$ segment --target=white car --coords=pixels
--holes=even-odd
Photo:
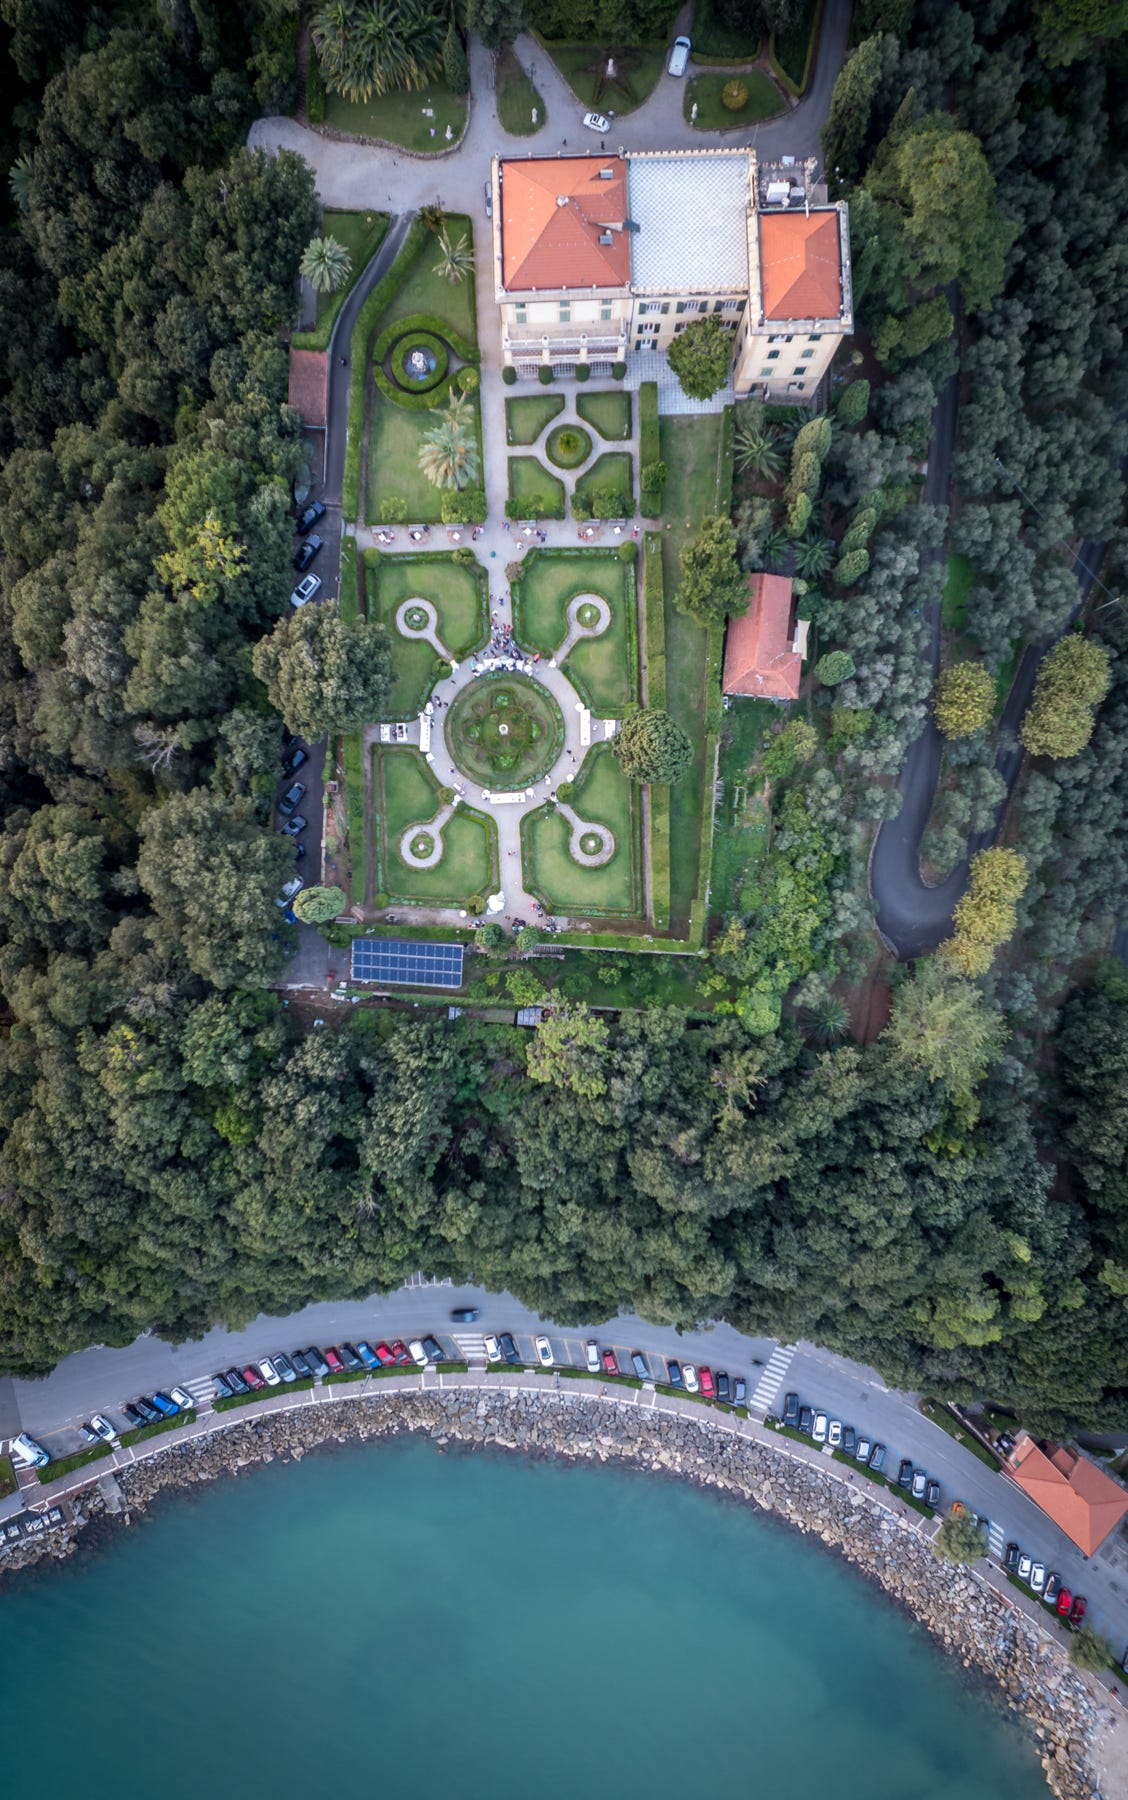
[[[685,1363],[682,1370],[687,1393],[697,1393],[700,1385],[696,1368],[693,1364]]]
[[[832,1420],[829,1424],[827,1442],[832,1449],[841,1447],[843,1426],[840,1421]]]
[[[855,1457],[858,1462],[863,1464],[867,1463],[873,1447],[872,1442],[868,1437],[863,1436],[858,1439],[855,1453]]]
[[[257,1366],[268,1386],[276,1386],[281,1384],[281,1378],[270,1359],[262,1359]]]
[[[489,1363],[496,1363],[502,1361],[502,1354],[498,1338],[494,1335],[484,1335],[483,1341]]]
[[[421,1340],[409,1340],[408,1347],[409,1353],[418,1367],[425,1369],[428,1365],[428,1358]]]
[[[1029,1554],[1022,1553],[1019,1559],[1017,1573],[1020,1580],[1024,1582],[1028,1582],[1032,1568],[1032,1560]]]
[[[178,1386],[174,1386],[169,1391],[170,1398],[184,1411],[192,1410],[195,1404],[191,1395],[184,1389]]]
[[[12,1457],[20,1468],[45,1467],[51,1460],[48,1452],[27,1434],[21,1433],[12,1440],[11,1447]]]
[[[668,73],[675,77],[683,77],[686,71],[691,51],[691,40],[685,36],[679,36],[674,41],[668,62]]]
[[[584,126],[601,135],[606,134],[610,129],[610,122],[606,116],[594,111],[585,114],[582,122]]]
[[[1029,1585],[1034,1593],[1042,1593],[1046,1584],[1046,1572],[1045,1565],[1039,1562],[1034,1562],[1032,1566]]]
[[[300,876],[295,876],[289,880],[281,891],[275,898],[275,904],[282,911],[288,910],[294,898],[304,885],[304,879]]]
[[[541,1365],[547,1368],[552,1368],[554,1360],[551,1345],[547,1337],[542,1335],[535,1338],[535,1349]]]
[[[812,1435],[815,1442],[820,1443],[825,1443],[828,1435],[828,1418],[825,1412],[818,1411],[815,1416]]]
[[[291,593],[290,602],[292,607],[299,608],[311,601],[319,591],[322,584],[320,578],[311,574],[306,574]]]
[[[107,1443],[113,1443],[117,1441],[118,1434],[108,1420],[102,1415],[93,1415],[90,1421],[90,1425],[100,1439]],[[172,1390],[175,1397],[176,1390]]]
[[[601,1370],[601,1363],[598,1346],[596,1340],[588,1340],[585,1344],[585,1358],[588,1371],[598,1374]]]

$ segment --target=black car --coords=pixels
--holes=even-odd
[[[475,1307],[455,1308],[449,1314],[453,1322],[468,1323],[476,1321],[480,1316],[480,1309]]]
[[[434,1362],[445,1361],[445,1353],[439,1341],[432,1335],[427,1335],[423,1340],[423,1348],[430,1359]]]
[[[877,1443],[870,1454],[868,1467],[876,1473],[880,1473],[884,1469],[886,1453],[884,1444]]]
[[[850,1456],[855,1455],[856,1441],[856,1434],[853,1426],[847,1425],[843,1427],[842,1449],[844,1454]]]
[[[684,1386],[681,1367],[678,1361],[669,1358],[667,1362],[667,1385],[680,1389]]]
[[[142,1396],[136,1400],[135,1405],[147,1422],[151,1424],[160,1423],[164,1416],[148,1397]]]
[[[1017,1569],[1020,1553],[1019,1545],[1013,1541],[1006,1543],[1004,1558],[1004,1566],[1007,1571],[1013,1573]]]
[[[499,1340],[503,1355],[508,1362],[517,1364],[520,1360],[519,1354],[513,1335],[504,1331],[500,1335]]]
[[[316,1347],[309,1347],[305,1352],[306,1359],[312,1373],[323,1378],[329,1374],[329,1367],[321,1353]]]
[[[233,1390],[226,1375],[221,1373],[215,1373],[212,1378],[215,1399],[232,1397]]]
[[[304,534],[325,515],[326,508],[321,502],[311,502],[303,511],[297,519],[295,528],[298,533]]]
[[[303,542],[292,560],[293,568],[300,573],[306,570],[323,546],[323,541],[316,533],[311,533]]]
[[[233,1367],[226,1371],[226,1379],[234,1394],[245,1394],[251,1391],[249,1385],[244,1378],[240,1370]]]
[[[902,1459],[899,1468],[897,1480],[897,1485],[907,1489],[911,1487],[914,1470],[914,1466],[910,1459]]]
[[[733,1387],[733,1405],[741,1406],[746,1404],[747,1390],[745,1378],[737,1376],[734,1380]]]
[[[799,1401],[796,1393],[787,1393],[785,1398],[782,1422],[789,1427],[797,1427],[799,1418]]]
[[[804,1405],[799,1408],[797,1419],[797,1429],[803,1433],[810,1434],[813,1428],[814,1420],[814,1412],[810,1406]]]
[[[939,1506],[941,1497],[941,1485],[934,1477],[927,1482],[926,1491],[926,1504],[934,1510]]]
[[[296,1371],[291,1360],[285,1354],[276,1354],[272,1359],[276,1370],[285,1382],[292,1382],[296,1377]]]
[[[92,1428],[89,1424],[83,1423],[79,1427],[80,1433],[86,1443],[92,1445],[97,1445],[102,1441],[99,1436]]]
[[[125,1416],[130,1420],[132,1424],[138,1427],[144,1426],[147,1422],[144,1416],[136,1406],[130,1403],[123,1406],[122,1410]]]
[[[295,809],[307,791],[304,784],[296,781],[287,791],[278,802],[278,813],[284,817],[288,817],[294,813]]]
[[[289,1354],[289,1359],[299,1378],[309,1378],[313,1372],[303,1352],[298,1349]]]
[[[716,1371],[714,1376],[718,1401],[729,1404],[730,1398],[730,1387],[728,1374],[724,1371]]]
[[[353,1372],[363,1369],[364,1365],[358,1353],[352,1345],[345,1343],[339,1346],[339,1353],[348,1371]]]
[[[309,758],[309,752],[298,745],[292,752],[285,762],[286,773],[294,774]]]

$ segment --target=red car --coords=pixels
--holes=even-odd
[[[711,1369],[702,1365],[699,1369],[699,1380],[702,1394],[710,1398],[714,1396],[715,1390]]]
[[[340,1373],[344,1371],[344,1364],[336,1347],[328,1347],[324,1354],[331,1373]]]
[[[406,1346],[402,1340],[395,1340],[391,1346],[394,1363],[400,1365],[412,1364],[413,1360]]]
[[[255,1390],[262,1389],[265,1385],[264,1380],[259,1371],[249,1364],[242,1371],[243,1378],[251,1389]]]
[[[1070,1623],[1076,1626],[1081,1624],[1087,1612],[1087,1598],[1078,1595],[1073,1601],[1070,1617]]]
[[[601,1354],[603,1367],[606,1373],[613,1375],[617,1375],[619,1371],[614,1349],[603,1349]]]
[[[1064,1617],[1069,1615],[1073,1602],[1072,1591],[1064,1586],[1059,1592],[1056,1604],[1057,1612]]]
[[[375,1347],[374,1353],[382,1366],[392,1365],[396,1362],[396,1358],[386,1342],[380,1342]]]

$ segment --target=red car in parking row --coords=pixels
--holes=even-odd
[[[709,1398],[713,1398],[715,1393],[714,1383],[711,1371],[707,1366],[701,1365],[698,1370],[701,1393]]]

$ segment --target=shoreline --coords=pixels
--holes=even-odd
[[[13,1546],[0,1562],[0,1575],[73,1554],[95,1521],[88,1542],[93,1548],[107,1527],[129,1525],[165,1490],[186,1489],[275,1460],[294,1460],[335,1444],[386,1440],[409,1433],[426,1436],[435,1444],[489,1447],[534,1457],[617,1464],[684,1480],[748,1504],[834,1549],[926,1629],[938,1647],[988,1678],[1009,1707],[1028,1723],[1050,1790],[1062,1800],[1099,1800],[1105,1716],[1086,1676],[1072,1667],[1046,1633],[968,1568],[940,1562],[923,1533],[871,1493],[777,1448],[711,1421],[640,1408],[635,1403],[550,1389],[465,1388],[388,1390],[375,1389],[330,1406],[311,1403],[211,1427],[207,1433],[176,1441],[126,1468],[96,1476],[70,1505],[71,1518]]]

